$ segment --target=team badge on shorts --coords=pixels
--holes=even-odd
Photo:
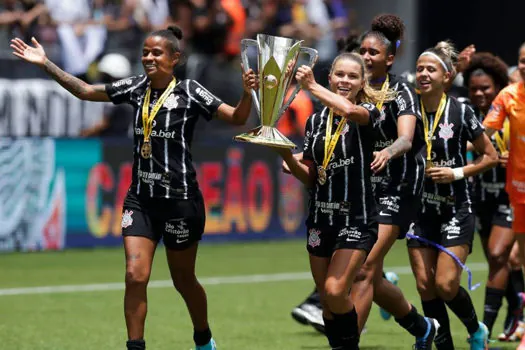
[[[320,237],[319,236],[321,232],[319,231],[321,230],[313,229],[313,228],[309,230],[308,245],[312,247],[316,247],[320,245],[321,241]]]
[[[132,210],[125,210],[122,216],[121,226],[122,228],[126,228],[132,225],[133,221],[133,220],[132,216],[133,212]]]
[[[440,137],[445,140],[451,139],[454,135],[454,133],[452,129],[454,125],[453,123],[449,123],[445,122],[439,124],[440,129],[439,133],[439,137]]]

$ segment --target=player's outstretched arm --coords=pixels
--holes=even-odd
[[[27,62],[40,66],[49,75],[63,87],[78,98],[84,100],[106,102],[110,101],[109,97],[106,92],[104,85],[91,85],[77,78],[70,74],[65,72],[47,58],[44,48],[43,48],[33,36],[32,40],[33,46],[26,44],[23,40],[16,38],[11,40],[11,46],[14,55]]]

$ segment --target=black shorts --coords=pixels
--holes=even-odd
[[[343,249],[352,249],[363,250],[368,254],[377,240],[378,223],[374,218],[366,223],[362,220],[352,220],[349,225],[344,227],[332,226],[327,226],[307,225],[307,250],[313,256],[330,258],[336,250]]]
[[[475,214],[469,211],[469,205],[463,205],[457,209],[454,214],[451,207],[442,208],[441,212],[439,213],[432,209],[428,209],[423,213],[420,212],[417,219],[412,226],[410,232],[421,237],[445,247],[459,246],[466,244],[470,247],[471,252],[475,228]],[[414,239],[407,239],[407,246],[411,248],[418,247],[429,247],[429,245],[418,240]]]
[[[487,200],[488,201],[481,202],[476,205],[476,228],[480,237],[488,238],[491,232],[492,226],[498,226],[506,228],[512,228],[512,210],[509,203],[498,203],[498,201],[492,200],[493,201]]]
[[[410,194],[405,195],[395,194],[385,194],[380,195],[377,199],[378,221],[379,224],[390,225],[395,225],[399,227],[400,231],[397,239],[404,239],[412,222],[416,219],[419,210],[421,206],[421,197]]]
[[[144,198],[139,197],[135,194],[128,192],[123,204],[122,227],[122,236],[144,236],[158,243],[162,237],[165,246],[170,249],[177,250],[183,250],[187,248],[195,242],[201,240],[204,231],[205,223],[205,209],[202,195],[199,191],[197,196],[191,199],[178,199]]]

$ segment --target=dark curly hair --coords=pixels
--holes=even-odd
[[[508,67],[505,62],[498,57],[488,52],[480,52],[473,55],[470,63],[466,70],[463,72],[465,88],[469,86],[471,76],[486,75],[490,76],[499,89],[501,89],[508,85],[509,81],[508,72]]]
[[[363,39],[369,36],[373,36],[382,41],[386,45],[388,54],[392,54],[395,55],[400,44],[400,40],[403,36],[405,29],[404,24],[400,17],[392,14],[382,14],[375,17],[372,21],[370,31],[364,34]]]

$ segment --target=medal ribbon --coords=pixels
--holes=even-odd
[[[325,148],[324,157],[322,165],[323,168],[326,169],[332,155],[334,151],[338,140],[344,127],[347,121],[343,116],[333,136],[331,133],[332,129],[333,117],[333,111],[331,108],[328,117],[326,132],[324,148]]]
[[[151,91],[151,87],[149,85],[144,98],[142,110],[142,118],[144,133],[144,143],[149,142],[153,127],[153,120],[165,101],[171,93],[176,85],[176,80],[174,76],[172,80],[164,92],[155,104],[150,113],[149,112],[149,108]]]
[[[388,90],[389,86],[389,77],[387,73],[386,79],[383,84],[381,89],[382,95],[381,99],[376,105],[376,107],[380,113],[383,106],[385,98],[386,92]]]
[[[433,123],[431,132],[430,129],[429,121],[426,115],[425,109],[422,99],[421,102],[421,112],[423,121],[424,129],[425,139],[427,146],[427,160],[431,160],[432,142],[432,138],[438,125],[445,108],[447,99],[445,94],[443,94],[440,101]]]
[[[501,135],[499,131],[498,131],[494,134],[496,143],[500,152],[500,154],[502,154],[508,151],[508,147],[507,147],[509,139],[510,133],[510,125],[508,119],[506,119],[504,123],[503,132],[503,138]]]

